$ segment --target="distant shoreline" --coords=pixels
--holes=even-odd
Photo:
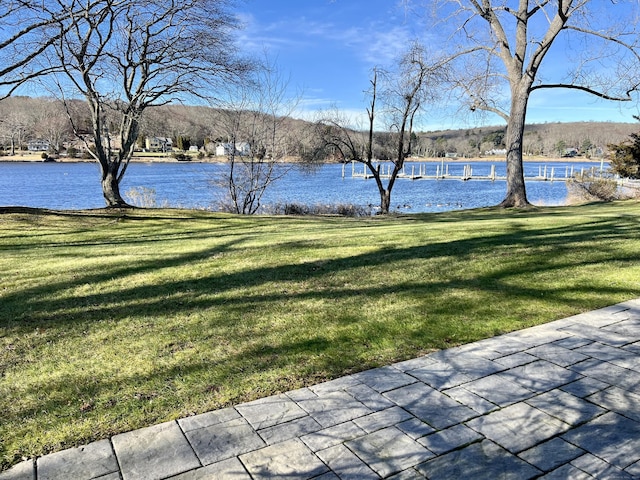
[[[131,159],[131,163],[183,163],[187,164],[206,163],[225,163],[227,157],[206,157],[201,159],[197,158],[185,161],[180,161],[172,157],[166,156],[147,156],[143,157],[135,156]],[[497,156],[488,156],[486,157],[460,158],[425,158],[411,157],[406,160],[407,163],[454,163],[477,162],[505,162],[505,158]],[[554,163],[562,162],[565,163],[589,163],[600,164],[602,159],[588,159],[584,157],[554,157],[532,156],[524,156],[523,162]],[[5,156],[0,156],[0,163],[16,163],[20,162],[41,163],[47,163],[42,159],[40,154],[21,154],[23,155]],[[62,157],[49,162],[54,163],[93,163],[96,161],[92,159]],[[297,163],[293,161],[285,161],[284,163]]]

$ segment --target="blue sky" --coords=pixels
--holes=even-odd
[[[337,107],[353,117],[364,114],[366,106],[365,91],[368,86],[369,75],[373,67],[387,64],[400,54],[416,36],[428,41],[423,24],[415,13],[405,10],[398,0],[247,0],[240,4],[242,20],[245,26],[241,36],[241,47],[257,55],[264,51],[279,65],[282,72],[290,76],[291,84],[303,91],[303,99],[300,105],[303,114],[311,116],[310,112]],[[633,115],[640,112],[635,104],[599,101],[586,94],[564,90],[538,90],[531,95],[528,123],[539,123],[561,121],[615,121],[634,122]],[[472,116],[462,119],[451,114],[455,109],[453,105],[450,111],[441,108],[437,111],[427,112],[423,121],[423,129],[440,129],[475,126],[481,123],[495,125],[503,123],[499,117],[490,117],[483,122]],[[553,68],[553,58],[547,58],[545,68]]]

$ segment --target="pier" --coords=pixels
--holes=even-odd
[[[457,174],[450,173],[450,165],[442,162],[440,164],[426,163],[411,164],[408,168],[406,165],[396,177],[400,179],[421,180],[496,181],[506,181],[506,175],[497,174],[496,164],[491,165],[488,173],[474,173],[473,164],[455,165],[455,170],[462,168],[462,172]],[[602,174],[602,167],[596,167],[575,169],[573,165],[559,166],[538,166],[537,175],[525,175],[525,181],[561,181],[566,182],[575,179],[581,179],[588,175]],[[369,179],[374,177],[365,164],[360,163],[357,167],[355,162],[351,162],[351,177]],[[387,179],[391,177],[393,164],[377,163],[377,169],[380,173],[380,178]],[[345,179],[347,164],[343,164],[341,176]]]

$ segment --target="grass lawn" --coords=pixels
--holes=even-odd
[[[244,217],[193,211],[167,210],[137,210],[123,214],[102,212],[21,212],[0,214],[0,460],[3,469],[25,457],[32,457],[148,425],[231,405],[464,343],[545,322],[640,296],[640,202],[620,202],[572,207],[541,208],[522,212],[491,209],[382,218],[347,219],[332,217]]]

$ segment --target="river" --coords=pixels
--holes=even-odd
[[[99,208],[104,206],[100,185],[98,164],[83,162],[0,162],[0,206],[23,206],[65,210]],[[225,166],[221,164],[181,162],[164,163],[160,162],[139,163],[130,163],[120,190],[126,196],[131,189],[147,189],[155,191],[156,205],[186,208],[213,208],[221,193],[211,182]],[[380,205],[375,180],[353,177],[350,165],[343,172],[342,165],[322,165],[311,173],[294,168],[268,190],[262,204],[298,203],[303,205],[352,204],[360,206]],[[432,212],[483,207],[497,204],[504,198],[506,187],[505,181],[408,179],[397,179],[392,194],[392,209],[407,213]],[[566,203],[567,189],[564,181],[533,181],[527,180],[528,200],[537,205],[561,205]],[[545,163],[525,162],[525,176],[535,176],[546,169],[548,176],[554,168],[555,178],[563,177],[572,168],[577,171],[594,167],[600,169],[600,164],[568,162],[553,162]],[[505,175],[504,162],[470,162],[474,175],[488,175],[494,164],[497,176]],[[444,163],[450,175],[461,175],[466,163]],[[434,175],[441,164],[425,163],[427,175]],[[420,164],[407,164],[406,172],[419,171]],[[363,172],[360,164],[358,171]]]

